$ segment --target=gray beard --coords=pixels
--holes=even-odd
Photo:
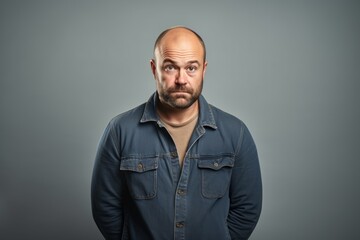
[[[200,95],[191,95],[191,97],[184,103],[179,103],[177,102],[177,98],[175,98],[168,94],[165,94],[161,96],[161,97],[165,103],[172,107],[176,109],[186,109],[192,105],[192,104],[198,100],[199,96]]]
[[[195,92],[182,87],[174,88],[169,89],[167,92],[159,93],[158,91],[159,97],[159,98],[163,100],[165,104],[166,104],[175,109],[186,109],[196,102],[201,94],[203,86],[203,81],[198,92]],[[171,93],[175,92],[176,91],[183,91],[190,94],[191,95],[190,98],[186,99],[187,101],[184,103],[178,103],[177,100],[178,98],[172,96]]]

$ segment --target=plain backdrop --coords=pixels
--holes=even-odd
[[[96,240],[102,238],[91,216],[90,199],[90,181],[98,142],[107,123],[114,116],[146,101],[156,88],[150,69],[153,44],[159,33],[166,28],[176,25],[184,25],[194,29],[202,36],[207,46],[209,63],[202,92],[209,102],[242,119],[250,129],[258,147],[264,187],[263,212],[251,240],[360,239],[360,156],[360,77],[360,2],[345,0],[305,0],[185,1],[126,1],[44,0],[38,1],[0,0],[0,239],[9,240],[32,239],[81,239]]]

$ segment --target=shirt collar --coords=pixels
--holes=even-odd
[[[200,95],[199,100],[200,115],[199,116],[199,124],[203,126],[211,127],[211,128],[215,129],[217,128],[212,109],[211,108],[211,104],[210,106],[202,95]],[[151,122],[151,121],[155,122],[159,122],[160,121],[156,111],[157,93],[156,91],[149,99],[146,103],[145,106],[142,117],[140,120],[140,123]]]

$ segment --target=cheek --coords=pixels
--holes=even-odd
[[[192,76],[191,77],[192,80],[195,84],[200,82],[201,81],[203,77],[201,73],[196,73],[198,74],[195,74]]]
[[[201,88],[203,83],[203,76],[201,75],[196,79],[196,83],[194,84],[196,84],[196,88]]]
[[[173,82],[174,78],[174,77],[168,74],[161,74],[159,80],[160,78],[160,80],[162,83],[162,85],[169,85]]]
[[[164,89],[168,88],[169,82],[168,77],[167,77],[163,74],[160,73],[158,76],[157,81],[157,85],[160,90],[163,89]]]

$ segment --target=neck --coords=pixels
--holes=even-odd
[[[175,125],[180,125],[192,119],[197,115],[198,115],[199,107],[198,100],[195,102],[189,107],[185,109],[174,109],[158,100],[157,109],[157,111],[161,118],[165,120],[166,122],[171,123]]]

